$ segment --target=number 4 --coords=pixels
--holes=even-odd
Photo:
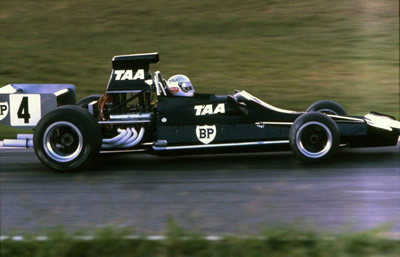
[[[9,94],[10,112],[10,125],[18,127],[34,127],[38,123],[41,118],[42,109],[41,102],[41,94]]]
[[[24,123],[29,123],[29,119],[31,118],[31,114],[30,116],[29,111],[28,97],[24,96],[26,97],[23,97],[19,108],[17,113],[17,117],[20,119],[24,119]]]

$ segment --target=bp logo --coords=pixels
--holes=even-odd
[[[0,120],[3,120],[8,114],[9,109],[8,104],[7,102],[0,102]]]
[[[216,126],[214,125],[212,126],[197,126],[196,129],[196,134],[199,141],[205,144],[209,144],[210,143],[215,139],[216,135]]]

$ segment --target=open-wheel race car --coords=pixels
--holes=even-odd
[[[34,130],[34,134],[21,135],[15,140],[4,140],[4,146],[23,147],[33,147],[40,161],[49,167],[58,170],[68,170],[80,168],[88,164],[101,153],[120,152],[147,152],[160,155],[169,154],[187,154],[290,150],[301,160],[309,162],[327,160],[341,147],[366,147],[393,146],[397,144],[400,133],[400,122],[390,116],[372,112],[362,117],[349,116],[342,106],[332,101],[319,101],[313,104],[304,112],[289,111],[272,106],[245,91],[237,90],[231,95],[200,94],[195,92],[190,80],[185,75],[175,75],[165,81],[160,72],[150,73],[150,64],[159,62],[159,53],[142,54],[115,56],[112,60],[113,68],[105,94],[92,95],[76,102],[75,97],[75,86],[68,84],[11,84],[0,88],[0,124],[20,128],[29,128]]]

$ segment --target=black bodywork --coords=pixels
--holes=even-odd
[[[289,131],[293,124],[304,112],[297,112],[276,108],[251,95],[244,91],[236,91],[230,95],[196,94],[192,97],[178,97],[170,95],[167,91],[159,88],[166,87],[160,73],[159,81],[152,77],[149,68],[150,64],[160,61],[158,53],[123,56],[117,56],[113,58],[113,69],[107,89],[107,93],[114,95],[114,105],[121,106],[126,102],[136,97],[139,99],[139,107],[135,112],[151,112],[152,118],[147,130],[147,140],[152,142],[152,147],[147,149],[157,153],[178,151],[182,150],[186,152],[209,152],[213,150],[235,151],[289,149]],[[328,115],[336,122],[340,132],[340,142],[341,146],[356,147],[385,146],[396,145],[400,131],[395,128],[391,131],[368,125],[364,117]],[[133,75],[123,77],[121,74],[118,81],[117,70],[133,70]],[[137,70],[144,72],[144,76],[137,78],[132,77]],[[133,93],[134,97],[128,99],[126,93]],[[157,92],[156,101],[152,103],[155,92]],[[114,110],[122,112],[122,108]]]
[[[262,141],[283,141],[288,140],[289,130],[296,119],[305,112],[282,112],[265,107],[255,102],[244,99],[235,99],[235,95],[230,95],[222,96],[206,94],[198,94],[191,98],[176,97],[170,96],[159,97],[158,101],[156,115],[157,141],[165,141],[168,146],[187,145],[197,145],[201,144],[196,135],[196,127],[206,125],[215,125],[217,129],[215,138],[211,144],[237,143],[244,142],[255,142],[250,148],[277,149],[288,149],[286,142],[274,144],[263,144]],[[341,144],[350,147],[358,147],[387,146],[396,145],[399,136],[398,131],[387,131],[377,128],[369,126],[363,121],[362,117],[351,117],[355,120],[349,120],[342,117],[333,117],[339,127],[341,140]],[[225,113],[196,116],[194,106],[199,105],[212,105],[214,110],[221,103],[225,105]],[[161,121],[166,117],[166,122]],[[250,147],[246,145],[246,150]]]
[[[260,109],[249,106],[243,102],[240,103],[233,100],[232,96],[221,96],[205,94],[196,94],[194,97],[188,98],[167,96],[158,98],[157,113],[157,138],[160,140],[166,140],[169,145],[174,145],[187,144],[191,145],[200,143],[195,133],[197,126],[210,126],[215,125],[217,130],[215,138],[211,143],[224,143],[250,141],[275,140],[283,140],[287,138],[290,127],[286,125],[272,126],[266,128],[256,124],[258,121],[277,120],[276,114],[267,109],[262,109],[264,119],[261,119],[262,114],[259,113]],[[211,114],[200,115],[196,116],[195,106],[206,105],[211,105],[213,110],[220,104],[225,104],[225,113]],[[292,114],[290,115],[284,115],[287,121],[293,121],[301,114]],[[168,121],[164,123],[161,121],[164,117]]]

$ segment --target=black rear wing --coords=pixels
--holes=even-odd
[[[151,73],[149,67],[151,63],[157,63],[159,60],[159,53],[147,53],[145,54],[138,54],[117,56],[113,57],[112,62],[112,68],[113,68],[107,88],[107,92],[112,93],[123,93],[143,91],[150,91],[154,82],[153,81]]]

